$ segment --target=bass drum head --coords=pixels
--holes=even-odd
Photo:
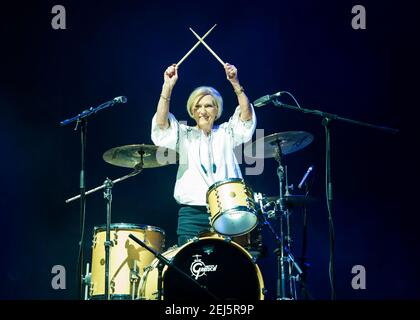
[[[224,300],[263,300],[264,285],[261,273],[258,267],[254,262],[251,257],[243,248],[236,244],[222,239],[212,238],[203,238],[197,241],[193,241],[184,245],[174,257],[172,261],[174,265],[196,280],[201,286],[205,286],[214,296],[211,295],[178,272],[172,268],[167,269],[163,276],[163,292],[164,300],[213,300],[217,299]]]

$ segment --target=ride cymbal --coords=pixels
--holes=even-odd
[[[305,147],[310,144],[313,140],[313,135],[307,132],[303,131],[289,131],[287,132],[275,133],[256,140],[253,144],[247,145],[244,149],[244,155],[249,158],[270,158],[275,157],[279,146],[283,155],[286,155],[297,151]]]

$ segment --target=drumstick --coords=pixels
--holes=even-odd
[[[197,41],[197,42],[184,56],[177,64],[178,67],[192,52],[193,52],[201,42],[199,41]],[[203,39],[218,25],[216,24],[201,38]]]
[[[208,46],[198,34],[194,32],[192,28],[189,28],[191,31],[199,40],[215,57],[224,67],[225,64],[221,58]]]

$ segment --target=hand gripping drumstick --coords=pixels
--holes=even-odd
[[[221,58],[210,48],[196,32],[194,32],[192,28],[189,28],[190,30],[199,40],[214,56],[224,67],[225,64]]]
[[[197,41],[197,42],[184,56],[177,64],[178,67],[192,52],[193,52],[201,42],[199,41]],[[218,25],[216,24],[201,38],[203,39]]]

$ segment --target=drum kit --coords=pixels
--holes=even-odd
[[[94,300],[203,300],[207,299],[224,300],[265,300],[267,292],[261,271],[257,263],[263,253],[265,245],[262,236],[262,228],[267,225],[277,245],[275,252],[278,264],[276,300],[288,300],[297,299],[297,283],[303,277],[302,270],[290,252],[291,239],[289,217],[293,205],[307,205],[315,200],[307,195],[290,195],[282,160],[283,156],[302,149],[312,142],[314,136],[304,131],[293,131],[273,134],[260,139],[244,148],[245,156],[257,158],[275,158],[279,165],[277,172],[279,178],[280,192],[279,196],[266,196],[260,193],[253,192],[251,188],[243,179],[229,178],[214,184],[208,189],[206,199],[211,229],[196,236],[181,246],[165,247],[165,231],[158,227],[144,224],[120,223],[111,223],[111,189],[114,184],[140,173],[143,169],[160,167],[169,164],[156,160],[159,147],[145,144],[120,146],[106,151],[103,155],[103,159],[112,165],[134,169],[132,173],[113,181],[107,180],[103,185],[85,193],[88,194],[103,189],[107,204],[107,220],[105,225],[95,226],[93,232],[91,266],[90,271],[88,262],[83,282],[85,286],[85,299]],[[262,143],[264,147],[264,154],[260,155],[253,153],[258,143]],[[77,196],[65,201],[69,202],[78,198]],[[276,219],[276,228],[271,224]]]

